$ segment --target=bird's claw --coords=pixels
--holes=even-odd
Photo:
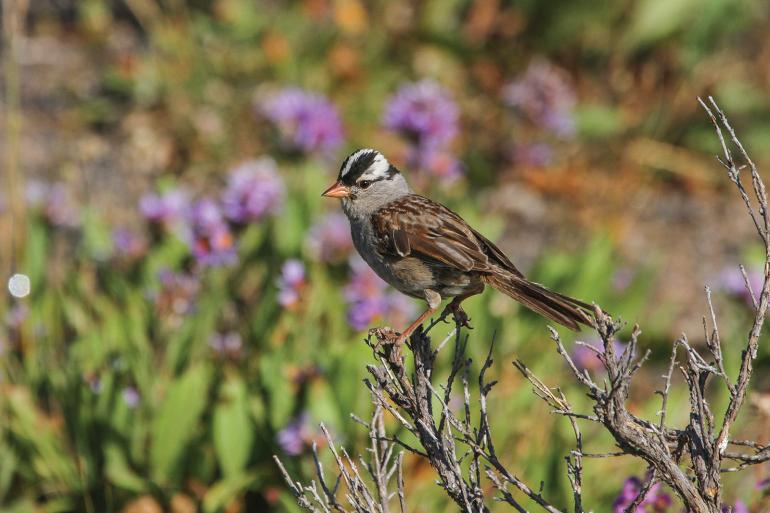
[[[401,350],[405,337],[401,334],[389,327],[381,327],[377,328],[373,328],[369,330],[369,335],[377,338],[378,344],[372,348],[393,363],[402,362],[403,358],[402,350]]]
[[[386,327],[371,328],[369,331],[370,336],[376,337],[379,342],[384,345],[388,345],[399,344],[403,342],[402,335],[391,328],[386,326]]]
[[[454,306],[450,303],[444,310],[441,315],[440,320],[446,322],[450,322],[446,319],[451,313],[455,323],[460,326],[472,330],[473,328],[470,324],[470,319],[466,313],[461,306]]]

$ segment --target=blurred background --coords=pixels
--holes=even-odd
[[[696,97],[714,94],[761,169],[770,164],[770,7],[762,0],[505,1],[501,0],[264,0],[5,0],[2,4],[2,187],[0,191],[0,266],[4,283],[14,272],[30,277],[30,294],[22,277],[0,301],[0,510],[18,512],[298,512],[270,457],[278,453],[296,478],[313,474],[310,450],[323,420],[351,453],[362,452],[365,433],[348,415],[368,416],[372,405],[361,381],[372,357],[362,340],[368,328],[385,324],[404,326],[421,306],[393,292],[355,257],[338,202],[318,197],[348,153],[359,147],[376,147],[405,172],[415,189],[450,206],[501,247],[530,278],[597,304],[643,329],[641,346],[653,351],[631,397],[635,412],[653,419],[660,405],[654,394],[673,340],[685,331],[692,343],[701,344],[706,284],[713,289],[729,370],[734,373],[752,312],[737,265],[745,264],[751,281],[761,280],[762,252],[738,195],[713,157],[720,147]],[[477,363],[496,336],[491,417],[498,450],[509,467],[565,507],[571,501],[563,458],[574,444],[568,426],[534,396],[509,363],[519,356],[550,385],[560,384],[577,406],[588,404],[554,352],[543,320],[492,290],[465,303],[474,325],[468,350]],[[646,469],[631,457],[587,461],[585,503],[595,511],[622,511]],[[770,350],[764,341],[752,392],[735,435],[768,443],[770,407]],[[415,512],[453,511],[426,462],[406,458],[407,498]],[[769,511],[767,466],[728,476],[726,501],[738,511]],[[657,487],[640,511],[681,511],[667,489]],[[585,426],[585,445],[590,452],[612,451],[611,439],[592,426]],[[675,392],[669,403],[671,422],[684,422],[686,396]],[[575,350],[574,357],[586,370],[601,373],[592,352]],[[588,334],[562,333],[571,348],[574,339],[597,343]],[[725,395],[714,386],[712,401],[718,412]],[[438,338],[452,329],[444,324],[433,331]]]

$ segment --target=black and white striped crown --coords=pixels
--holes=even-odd
[[[342,164],[339,175],[338,180],[343,183],[349,186],[355,184],[358,180],[363,178],[370,181],[375,181],[389,178],[399,172],[381,153],[373,149],[359,149],[347,157]]]

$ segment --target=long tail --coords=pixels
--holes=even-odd
[[[588,312],[593,310],[592,305],[550,290],[539,284],[529,281],[524,278],[505,271],[493,274],[485,275],[483,279],[487,284],[511,297],[533,311],[575,331],[579,330],[580,324],[592,326],[592,319]]]

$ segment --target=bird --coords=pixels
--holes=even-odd
[[[489,285],[517,301],[529,309],[576,332],[583,325],[592,326],[592,305],[549,289],[526,278],[497,246],[446,206],[413,192],[402,173],[377,150],[367,148],[354,151],[342,162],[337,180],[322,193],[324,197],[340,199],[343,212],[349,221],[354,248],[378,276],[403,294],[426,301],[427,309],[401,333],[390,331],[388,336],[397,344],[403,343],[425,320],[436,312],[444,299],[452,297],[439,318],[444,321],[450,313],[458,324],[470,328],[469,319],[460,304],[466,299],[481,293]]]

